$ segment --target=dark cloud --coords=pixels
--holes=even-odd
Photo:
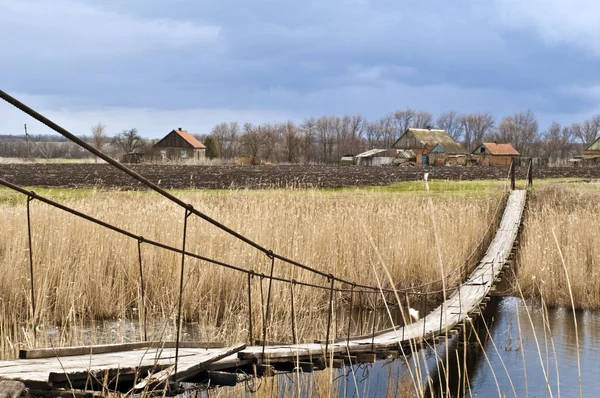
[[[54,98],[48,107],[93,109],[105,107],[150,108],[168,111],[217,108],[302,116],[326,113],[362,113],[371,118],[404,106],[419,107],[435,113],[451,108],[461,111],[489,110],[496,114],[530,108],[541,114],[580,114],[598,109],[600,100],[597,95],[582,95],[569,87],[600,87],[600,60],[594,42],[594,30],[577,29],[576,42],[569,30],[557,30],[561,37],[549,36],[555,18],[550,11],[548,24],[540,15],[524,12],[514,17],[514,0],[498,0],[488,3],[465,1],[353,1],[231,0],[209,1],[178,0],[166,2],[133,0],[71,1],[0,0],[0,35],[8,38],[2,52],[9,61],[0,65],[6,90]]]

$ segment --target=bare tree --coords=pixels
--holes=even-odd
[[[301,136],[301,151],[304,158],[304,162],[307,164],[315,160],[316,157],[314,148],[316,140],[316,121],[314,117],[312,117],[304,120],[300,127],[299,132]]]
[[[221,123],[213,128],[210,135],[216,140],[219,152],[221,157],[228,159],[235,157],[237,151],[239,132],[240,134],[239,124],[236,122],[230,122],[229,124],[225,123]]]
[[[243,146],[247,149],[247,151],[251,157],[251,164],[256,165],[260,163],[261,152],[265,144],[265,136],[260,126],[255,126],[250,123],[244,123],[244,132],[241,137],[241,141]]]
[[[563,128],[559,122],[553,121],[547,130],[544,134],[545,146],[545,155],[550,158],[556,158],[561,157],[561,150],[564,145],[562,132]]]
[[[291,163],[295,162],[299,154],[299,152],[302,142],[301,138],[298,133],[297,129],[295,125],[292,121],[288,121],[284,126],[283,139],[283,147],[285,155],[287,162]]]
[[[263,143],[263,147],[262,156],[266,161],[272,160],[272,158],[277,151],[280,141],[281,135],[283,131],[283,125],[279,123],[272,124],[268,123],[260,126],[260,130],[262,135]]]
[[[426,128],[432,128],[434,124],[433,121],[433,116],[431,113],[423,111],[418,111],[417,113],[416,111],[414,118],[413,125],[412,127],[425,129]]]
[[[485,134],[494,126],[494,118],[488,111],[483,113],[469,114],[461,115],[459,119],[462,127],[465,148],[466,147],[470,152],[473,148],[481,143]]]
[[[123,150],[125,154],[132,153],[135,149],[143,147],[144,143],[136,128],[128,130],[124,130],[113,138],[111,144]]]
[[[461,123],[459,114],[455,111],[451,110],[453,111],[448,111],[441,114],[438,116],[436,123],[437,128],[445,130],[449,134],[451,138],[457,141],[461,138],[463,130],[463,126]]]
[[[581,124],[576,123],[571,126],[572,130],[575,136],[586,146],[591,144],[597,139],[600,134],[600,114],[598,114],[589,119],[586,120]]]
[[[333,149],[335,140],[336,128],[336,118],[324,115],[317,119],[315,126],[317,135],[317,139],[321,150],[321,161],[327,163],[332,161],[333,155]]]
[[[218,152],[220,153],[222,157],[226,158],[227,156],[226,150],[225,148],[228,135],[228,127],[227,123],[220,123],[213,128],[210,135],[215,139],[218,148]]]
[[[104,125],[99,123],[91,127],[91,143],[93,147],[100,151],[101,151],[106,141],[107,137],[106,133],[106,129]],[[98,159],[96,155],[95,160],[96,164]]]
[[[381,136],[383,141],[379,140],[384,148],[390,148],[404,131],[403,129],[400,133],[396,127],[395,120],[395,115],[389,114],[380,118],[379,123],[380,136]]]
[[[394,112],[393,117],[397,131],[398,137],[402,134],[409,128],[414,127],[413,123],[415,116],[415,111],[409,108],[403,110],[399,110]]]
[[[521,112],[517,112],[514,114],[503,118],[499,126],[496,137],[498,141],[511,143],[515,149],[524,155],[531,155],[530,150],[532,145],[538,138],[538,124],[535,114],[530,110]]]

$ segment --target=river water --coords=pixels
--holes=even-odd
[[[447,389],[451,396],[495,397],[579,397],[580,384],[583,397],[600,397],[600,311],[576,311],[578,329],[576,333],[572,310],[566,309],[548,309],[545,313],[539,304],[525,304],[516,297],[493,297],[483,316],[479,317],[469,337],[462,334],[449,340],[448,350],[444,344],[427,348],[407,359],[379,361],[371,365],[355,366],[353,372],[348,368],[334,371],[332,384],[339,397],[413,396],[418,393],[427,396],[444,396]],[[94,325],[88,324],[66,330],[57,328],[43,331],[47,340],[58,346],[63,339],[99,344],[139,340],[142,333],[137,321],[106,321]],[[175,340],[173,321],[159,320],[149,324],[149,335],[161,336],[163,340]],[[195,323],[183,327],[183,340],[206,341],[216,333]],[[303,396],[311,396],[324,391],[316,373],[302,376]],[[296,377],[281,376],[278,380],[279,396],[286,396],[295,391]],[[365,314],[364,331],[370,333],[373,318],[379,318],[377,327],[386,325],[381,320],[388,316],[385,310],[376,317]],[[447,384],[443,370],[447,365],[449,370]],[[359,321],[354,320],[357,333]],[[576,354],[579,343],[579,362]],[[398,310],[392,314],[397,319]],[[226,388],[222,393],[228,395]]]
[[[563,309],[548,309],[546,313],[536,304],[525,306],[521,300],[513,297],[494,297],[490,303],[484,315],[476,324],[479,340],[473,334],[467,340],[465,356],[464,338],[453,338],[448,345],[448,357],[446,362],[446,347],[442,344],[433,349],[429,348],[419,354],[420,371],[416,370],[413,361],[413,374],[412,378],[405,363],[401,361],[381,361],[368,368],[356,368],[355,377],[349,372],[340,372],[338,382],[339,396],[355,397],[407,396],[416,391],[415,385],[421,386],[420,392],[427,396],[444,396],[447,389],[452,396],[497,397],[579,397],[580,390],[577,351],[578,343],[582,397],[600,397],[600,311],[576,311],[578,329],[576,333],[572,310]],[[438,368],[444,369],[447,363],[449,370],[447,384],[443,371],[438,373]]]

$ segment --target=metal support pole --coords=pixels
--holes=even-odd
[[[427,317],[424,313],[423,319],[422,317],[423,321],[423,338],[425,338],[426,326],[426,319]]]
[[[326,357],[327,359],[328,348],[330,336],[330,330],[332,317],[333,303],[333,299],[334,287],[335,279],[332,274],[331,276],[330,274],[329,278],[331,282],[330,289],[329,309],[328,314],[327,330],[326,335],[326,344],[325,349]]]
[[[247,274],[248,286],[247,284],[248,290],[248,313],[249,335],[249,344],[252,345],[254,344],[253,337],[252,307],[251,290],[251,280],[254,276],[254,272],[252,270],[251,272]]]
[[[138,241],[138,255],[139,269],[140,281],[141,299],[142,303],[140,310],[143,311],[142,318],[142,324],[144,336],[144,341],[147,341],[147,318],[145,292],[145,284],[143,272],[142,258],[141,249],[141,245],[145,239],[142,236]]]
[[[402,307],[400,307],[403,317],[402,339],[403,342],[405,339],[405,331],[408,324],[407,322],[410,318],[411,317],[410,312],[410,310],[407,318],[405,311]],[[409,305],[408,292],[405,292],[405,300],[407,309],[410,309]]]
[[[272,288],[273,274],[274,268],[275,258],[272,251],[269,251],[267,255],[271,260],[271,264],[269,282],[267,296],[266,311],[265,320],[263,324],[263,342],[262,347],[261,364],[264,360],[264,356],[267,336],[267,323],[269,319],[270,315],[270,301]]]
[[[363,335],[364,314],[364,312],[363,300],[362,299],[363,295],[362,291],[359,291],[359,298],[360,312],[359,310],[360,316],[360,330],[359,335]]]
[[[289,286],[290,286],[291,306],[291,316],[292,332],[293,344],[298,344],[296,332],[295,317],[294,296],[294,286],[296,282],[297,281],[293,280],[292,281]]]
[[[375,331],[376,322],[376,312],[377,308],[375,303],[374,302],[373,313],[373,319],[372,330],[372,334],[371,351],[374,352],[375,352],[374,347]],[[377,297],[380,297],[378,294]]]
[[[28,238],[29,254],[30,276],[31,301],[32,317],[32,321],[34,333],[34,346],[37,340],[36,319],[36,309],[35,294],[34,275],[33,263],[32,242],[31,220],[30,207],[30,202],[34,199],[30,196],[28,196],[27,201],[27,218]]]
[[[440,333],[441,335],[442,329],[443,320],[444,308],[444,302],[443,300],[441,304],[440,321],[440,328],[439,326]]]
[[[189,204],[185,211],[184,222],[181,263],[180,276],[179,296],[178,309],[176,331],[176,348],[175,357],[174,372],[175,382],[177,382],[177,371],[178,359],[181,323],[182,301],[184,282],[185,260],[186,241],[187,233],[187,221],[189,217],[192,213],[191,210],[192,206]]]
[[[351,324],[353,312],[354,304],[354,292],[355,284],[353,284],[351,288],[350,295],[350,305],[348,318],[347,337],[347,345],[349,345],[350,338],[351,332]]]

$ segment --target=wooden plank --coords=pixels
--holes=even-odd
[[[22,396],[26,393],[26,387],[22,382],[9,380],[4,380],[0,379],[0,398],[18,398]]]
[[[193,377],[199,373],[208,369],[209,365],[222,359],[228,357],[241,351],[247,347],[247,345],[242,343],[222,349],[217,352],[212,353],[211,355],[200,362],[187,360],[185,361],[178,362],[177,370],[177,374],[172,374],[175,370],[175,366],[171,366],[157,373],[152,373],[135,385],[135,389],[138,390],[143,389],[150,385],[160,384],[166,381],[171,377],[181,382]]]
[[[86,346],[59,347],[55,348],[25,349],[19,351],[19,359],[33,359],[70,356],[99,354],[128,351],[147,348],[175,348],[176,342],[171,341],[165,342],[138,342],[100,345]],[[226,344],[220,343],[194,342],[179,342],[179,348],[223,348]]]

